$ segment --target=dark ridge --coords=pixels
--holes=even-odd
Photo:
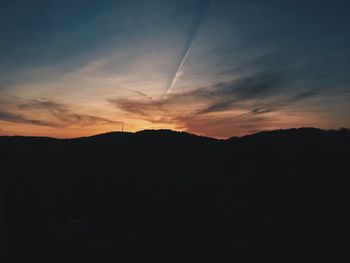
[[[37,140],[35,141],[44,140],[49,140],[53,141],[55,140],[59,140],[61,139],[50,137],[33,136],[27,136],[16,135],[12,136],[0,136],[0,139],[5,140],[20,140],[24,141],[29,140]]]
[[[257,138],[261,138],[276,137],[274,138],[293,136],[316,136],[333,135],[350,134],[350,130],[345,128],[342,128],[338,130],[325,130],[317,128],[309,127],[304,127],[300,128],[283,129],[268,131],[264,131],[253,134],[245,135],[241,137],[232,137],[227,140],[248,139]]]
[[[132,138],[134,134],[135,133],[127,132],[108,132],[106,133],[98,134],[86,137],[77,138],[73,138],[69,140],[90,140],[88,141],[95,140],[119,140],[123,139]]]
[[[349,178],[350,130],[344,129],[327,131],[313,128],[300,128],[265,132],[226,140],[219,140],[171,130],[147,130],[134,133],[113,132],[87,137],[68,139],[8,136],[0,137],[0,186],[3,190],[3,240],[5,256],[4,262],[81,262],[90,261],[139,262],[147,258],[163,262],[257,262],[263,260],[270,262],[317,262],[326,258],[333,262],[341,245],[342,235],[350,219],[347,215]]]
[[[216,141],[217,139],[209,137],[194,134],[182,131],[176,131],[168,129],[163,129],[159,130],[145,130],[134,133],[139,136],[145,136],[149,138],[153,137],[170,138],[168,139],[174,138],[191,140]]]
[[[208,140],[212,140],[223,141],[216,138],[193,134],[188,132],[182,131],[176,131],[169,129],[150,129],[134,132],[124,132],[114,131],[105,133],[82,137],[72,138],[67,138],[63,139],[51,137],[29,136],[22,136],[18,135],[12,136],[0,136],[0,139],[5,140],[13,139],[20,140],[60,140],[103,139],[115,139],[130,138],[135,137],[134,135],[140,136],[144,136],[153,137],[160,136],[164,138],[167,137],[171,138],[172,137],[195,138]],[[337,130],[323,130],[318,128],[308,127],[301,127],[303,128],[280,129],[281,130],[264,131],[253,134],[250,134],[242,136],[237,136],[231,137],[225,140],[236,140],[244,138],[249,138],[267,136],[283,136],[293,134],[298,134],[302,136],[309,135],[334,134],[332,133],[341,134],[345,134],[350,133],[350,129],[344,128]]]

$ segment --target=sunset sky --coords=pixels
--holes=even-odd
[[[0,9],[0,135],[28,135],[57,137],[61,138],[84,136],[111,131],[120,131],[123,122],[125,131],[136,131],[146,129],[172,129],[221,138],[236,136],[273,129],[309,126],[327,129],[350,128],[350,1],[298,0],[158,0],[101,0],[97,1],[81,0],[3,0]]]

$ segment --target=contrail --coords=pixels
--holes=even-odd
[[[176,70],[172,75],[170,79],[169,84],[165,93],[164,96],[168,95],[176,83],[183,73],[183,68],[186,61],[192,49],[194,41],[201,26],[205,17],[208,12],[213,6],[214,1],[212,0],[208,0],[204,6],[198,14],[196,18],[185,42],[184,50],[183,50],[181,58],[179,61],[178,66]]]
[[[128,90],[130,91],[138,94],[147,98],[151,100],[152,98],[153,97],[149,96],[146,94],[137,90]]]
[[[169,87],[168,88],[165,95],[169,94],[169,93],[179,78],[182,76],[183,72],[183,66],[187,58],[191,51],[193,44],[193,40],[191,44],[188,48],[184,56],[183,56],[181,61],[176,71],[174,76],[173,77]]]

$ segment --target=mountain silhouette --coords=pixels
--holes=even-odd
[[[138,262],[142,260],[169,262],[249,262],[264,259],[281,262],[311,262],[340,254],[342,247],[340,240],[348,221],[346,215],[348,203],[350,140],[350,131],[346,129],[328,131],[312,128],[301,128],[265,132],[222,140],[167,130],[147,130],[134,133],[114,132],[73,139],[59,139],[39,137],[0,136],[0,175],[3,204],[3,255],[7,262],[58,262],[91,260],[102,263],[111,259],[123,262]]]

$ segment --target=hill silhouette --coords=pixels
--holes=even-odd
[[[221,140],[168,130],[149,130],[133,133],[114,132],[73,139],[58,139],[38,137],[0,136],[1,179],[4,192],[3,197],[3,254],[8,261],[17,262],[21,261],[54,262],[91,260],[102,262],[111,259],[133,262],[148,259],[165,262],[231,262],[235,260],[239,262],[266,259],[282,262],[310,262],[330,256],[334,257],[341,248],[341,234],[347,222],[346,209],[348,204],[347,189],[349,182],[348,161],[350,154],[350,131],[346,129],[326,131],[312,128],[302,128],[267,132]]]

